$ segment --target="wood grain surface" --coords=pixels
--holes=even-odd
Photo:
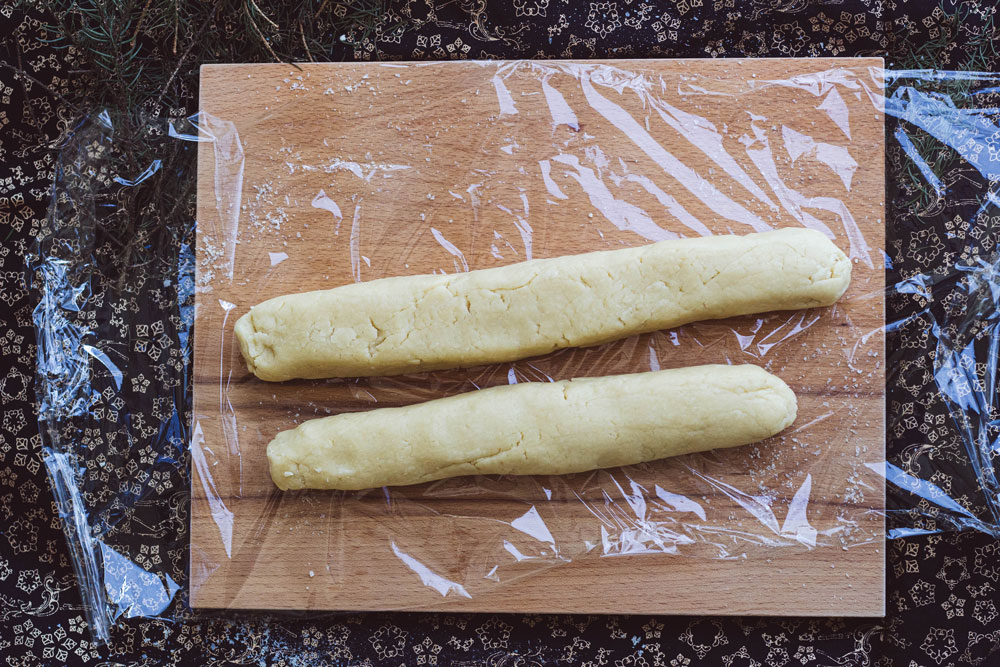
[[[195,336],[191,548],[192,606],[210,608],[349,610],[423,609],[522,612],[829,615],[876,616],[884,614],[883,487],[878,471],[884,458],[884,194],[880,59],[573,61],[204,66],[200,79],[205,140],[199,152],[197,298]],[[232,326],[251,305],[273,296],[395,275],[460,271],[707,233],[737,233],[802,224],[828,230],[854,261],[853,285],[834,308],[708,322],[510,364],[390,378],[264,383],[246,372]],[[799,418],[787,432],[759,445],[565,477],[465,477],[412,487],[352,492],[278,492],[269,479],[264,449],[275,433],[315,416],[407,404],[503,383],[632,372],[704,363],[757,363],[783,378],[799,396]]]

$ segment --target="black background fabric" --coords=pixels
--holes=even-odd
[[[911,666],[993,664],[1000,641],[1000,542],[986,535],[954,532],[888,541],[886,619],[792,619],[434,614],[357,614],[302,618],[261,614],[215,618],[186,613],[167,619],[133,618],[119,622],[110,647],[93,646],[42,461],[33,392],[35,343],[31,315],[34,305],[24,258],[43,225],[53,177],[55,146],[88,101],[87,73],[78,72],[79,54],[52,46],[46,10],[0,7],[4,69],[0,67],[0,303],[0,394],[4,403],[0,431],[0,660],[9,665],[69,664],[490,665],[740,666],[837,665]],[[406,26],[363,36],[348,29],[340,46],[315,59],[591,58],[595,57],[884,56],[889,67],[996,70],[1000,59],[993,50],[995,8],[972,3],[774,0],[674,0],[666,3],[515,0],[508,2],[411,0],[391,5],[383,27]],[[928,270],[962,250],[961,240],[974,236],[984,247],[995,247],[1000,237],[998,219],[928,206],[905,178],[902,159],[889,152],[888,251],[898,275]],[[982,197],[982,180],[960,161],[948,166],[949,199],[968,203]],[[918,423],[906,424],[893,439],[897,448],[924,441],[939,424],[929,408]],[[221,11],[202,34],[204,39],[246,39],[247,26]],[[139,48],[167,56],[175,46],[166,42],[162,25],[137,26]],[[152,111],[182,115],[196,110],[197,89],[188,88],[181,108]],[[149,558],[186,559],[182,553],[145,554]],[[915,364],[927,352],[913,347]],[[892,404],[905,412],[906,400]]]

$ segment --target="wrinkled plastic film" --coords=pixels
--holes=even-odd
[[[899,260],[887,270],[888,429],[889,457],[884,469],[890,501],[890,537],[968,528],[996,535],[1000,513],[996,479],[997,283],[998,255],[985,232],[995,228],[997,217],[996,179],[1000,173],[997,109],[990,101],[999,79],[994,73],[907,70],[887,73],[887,167],[897,180],[890,182],[891,208],[895,213],[887,230],[888,252]]]
[[[465,64],[491,72],[467,91],[464,112],[417,130],[399,121],[391,146],[338,130],[348,119],[333,112],[316,124],[319,134],[307,142],[284,127],[294,104],[286,95],[315,90],[379,98],[407,85],[410,66],[387,66],[384,72],[331,82],[295,74],[268,102],[269,112],[243,132],[272,139],[272,149],[245,156],[239,239],[234,265],[216,249],[199,268],[199,288],[210,291],[198,324],[221,331],[218,396],[206,408],[196,405],[193,462],[198,471],[226,470],[197,480],[226,558],[239,559],[248,539],[239,519],[273,489],[259,454],[277,432],[328,414],[415,403],[501,384],[648,371],[703,363],[755,363],[793,384],[823,379],[800,398],[799,420],[788,432],[767,443],[580,475],[449,479],[425,485],[344,494],[312,491],[268,495],[271,508],[283,521],[253,533],[253,548],[288,554],[299,533],[335,538],[331,551],[361,544],[385,548],[440,596],[472,596],[537,571],[578,559],[646,554],[738,559],[773,548],[850,548],[878,538],[882,520],[881,479],[867,464],[881,463],[881,411],[853,411],[844,393],[862,401],[881,392],[882,336],[880,316],[872,331],[859,329],[851,319],[880,313],[883,290],[881,239],[868,240],[848,203],[861,156],[850,138],[851,115],[881,116],[881,70],[861,74],[835,70],[800,79],[763,82],[689,76],[670,79],[636,68],[553,63]],[[781,223],[812,227],[835,239],[855,263],[855,281],[846,300],[832,308],[705,322],[587,349],[570,349],[516,363],[406,376],[265,384],[248,375],[232,333],[233,322],[255,302],[283,293],[400,275],[471,270],[543,257],[631,246],[696,235],[767,231]],[[344,568],[302,552],[302,570],[318,571],[339,587]],[[723,127],[713,120],[720,96],[742,109]],[[825,446],[831,433],[859,439],[844,466],[844,449]],[[820,172],[832,175],[835,192],[808,183]],[[773,117],[774,101],[786,102],[785,118]],[[475,137],[478,145],[463,148],[453,137]],[[212,248],[225,248],[225,238],[206,238]],[[238,408],[256,402],[258,418]],[[813,473],[837,466],[842,476]],[[827,340],[833,326],[848,333]],[[882,232],[882,219],[863,221]]]
[[[33,313],[38,348],[36,381],[42,450],[94,640],[107,643],[118,619],[145,616],[172,616],[182,608],[183,558],[187,543],[190,339],[194,316],[194,141],[199,141],[197,126],[181,118],[171,123],[99,114],[81,120],[68,132],[59,154],[47,223],[28,261],[39,303]]]
[[[73,211],[54,206],[36,261],[41,415],[50,472],[57,488],[81,582],[108,625],[123,615],[172,615],[187,589],[173,575],[186,554],[189,492],[204,521],[195,528],[191,549],[206,549],[189,575],[194,592],[261,545],[279,551],[305,534],[323,543],[323,558],[300,565],[307,584],[336,587],[351,577],[350,563],[376,555],[406,572],[428,590],[425,606],[450,596],[474,597],[540,571],[582,559],[637,555],[647,558],[765,558],[774,549],[854,548],[880,539],[883,519],[889,515],[889,536],[957,529],[998,531],[993,452],[996,280],[992,248],[975,248],[975,238],[942,238],[938,221],[955,216],[973,229],[995,206],[987,189],[956,202],[929,160],[935,151],[950,151],[989,182],[991,108],[975,106],[977,90],[994,86],[991,77],[832,69],[807,77],[762,81],[689,76],[656,79],[634,62],[619,67],[520,62],[463,64],[489,70],[488,85],[468,90],[469,108],[493,110],[483,115],[458,111],[419,137],[401,121],[395,145],[379,147],[335,128],[306,145],[283,138],[279,125],[295,101],[276,104],[251,128],[207,116],[161,127],[146,138],[165,153],[186,146],[188,169],[175,175],[193,181],[191,164],[201,142],[201,167],[212,169],[212,211],[200,218],[196,269],[193,214],[172,238],[174,251],[136,291],[110,279],[121,268],[94,237],[108,219],[103,207],[82,205],[107,189],[140,191],[154,183],[145,164],[123,169],[112,118],[87,125],[110,149],[94,153],[81,128],[62,152],[80,165],[57,176],[56,191]],[[810,226],[830,236],[853,260],[856,279],[844,301],[830,308],[703,322],[588,349],[572,349],[509,364],[407,376],[264,384],[247,374],[231,331],[236,318],[268,295],[399,275],[472,270],[530,259],[700,235],[762,231],[779,226]],[[537,477],[461,477],[418,486],[351,492],[277,492],[261,466],[264,447],[276,432],[327,414],[409,404],[501,384],[655,370],[704,363],[756,363],[801,389],[799,418],[788,431],[763,444],[584,474]],[[850,135],[857,118],[885,113],[889,182],[887,243],[866,235],[851,202],[871,155]],[[196,336],[211,330],[219,349],[193,380],[216,387],[188,416],[193,320]],[[377,78],[350,81],[329,95],[389,94],[416,65],[393,65]],[[177,535],[143,535],[130,509],[176,514]],[[885,376],[888,456],[881,455],[880,420],[858,407],[879,393]],[[887,260],[913,245],[928,256],[927,271],[901,274]],[[121,423],[153,397],[159,429]],[[481,144],[464,151],[450,143],[474,122]],[[294,268],[323,257],[324,269],[307,286]],[[713,121],[720,100],[741,110],[725,126]],[[886,325],[857,325],[884,302]],[[250,135],[273,137],[274,151],[245,144]],[[177,356],[166,376],[149,351]],[[831,437],[856,440],[850,450],[827,447]],[[292,76],[288,88],[320,85]],[[89,166],[117,172],[109,182]],[[94,463],[110,447],[118,456]],[[905,199],[918,191],[931,203]],[[267,516],[254,513],[266,497]],[[809,183],[823,173],[824,189]]]

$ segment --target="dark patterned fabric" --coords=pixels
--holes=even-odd
[[[0,7],[3,67],[0,71],[0,302],[0,397],[0,661],[9,665],[114,664],[479,665],[751,666],[816,665],[988,665],[1000,660],[1000,542],[984,534],[950,532],[891,540],[887,544],[887,618],[876,620],[406,614],[358,614],[303,618],[260,615],[205,618],[172,606],[172,619],[121,618],[109,647],[94,646],[42,459],[34,391],[36,345],[31,317],[37,295],[31,292],[24,260],[45,223],[59,142],[72,127],[78,111],[89,109],[87,80],[96,74],[78,70],[81,54],[51,46],[45,11]],[[836,2],[681,0],[655,4],[635,1],[514,0],[507,2],[411,0],[393,4],[373,30],[347,28],[335,52],[299,54],[324,59],[413,59],[883,55],[889,67],[997,70],[1000,60],[993,50],[995,8],[988,3],[851,0]],[[954,151],[934,149],[935,143],[904,127],[940,182],[935,189],[902,148],[890,141],[887,251],[893,266],[890,283],[991,253],[1000,241],[1000,212],[983,202],[996,185]],[[928,466],[941,473],[933,482],[987,521],[989,510],[981,501],[982,489],[963,487],[961,440],[936,394],[929,364],[935,349],[922,320],[895,333],[901,348],[897,386],[891,387],[889,433],[901,468],[913,474]],[[171,570],[174,581],[185,582],[186,465],[168,462],[149,475],[125,441],[116,455],[93,469],[94,478],[114,491],[134,485],[177,499],[176,512],[160,525],[147,515],[109,503],[109,521],[123,533],[150,536],[130,557],[143,568]],[[133,322],[135,347],[150,357],[149,372],[130,374],[132,396],[151,396],[144,410],[131,413],[139,439],[160,428],[170,411],[155,399],[168,364],[184,363],[176,346],[157,329],[176,330],[178,322]],[[897,313],[962,310],[968,290],[949,289],[946,281],[925,294],[890,296],[890,309]],[[173,62],[177,45],[163,20],[131,26],[138,46]],[[221,11],[199,29],[204,40],[257,39],[236,13]],[[955,527],[934,505],[915,501],[906,525],[935,529]],[[181,108],[149,110],[180,117],[195,110],[198,92],[191,86]],[[981,341],[984,329],[970,325],[956,334]],[[985,95],[977,105],[999,104]],[[962,97],[961,85],[948,95]]]

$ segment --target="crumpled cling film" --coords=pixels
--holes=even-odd
[[[643,553],[647,558],[757,558],[769,549],[846,548],[873,540],[871,514],[888,516],[888,537],[945,530],[976,530],[1000,535],[996,467],[997,262],[990,232],[1000,221],[995,190],[1000,158],[995,76],[987,74],[873,71],[866,82],[834,70],[815,80],[771,81],[799,99],[827,105],[834,126],[859,107],[886,116],[887,224],[884,253],[847,225],[832,230],[837,242],[856,259],[886,270],[886,326],[878,331],[856,331],[840,353],[844,370],[886,365],[886,460],[859,452],[857,470],[837,488],[812,488],[826,460],[810,432],[830,416],[801,427],[783,444],[818,451],[795,475],[778,474],[783,450],[755,445],[744,449],[749,475],[740,479],[714,473],[727,453],[706,453],[670,461],[659,484],[644,465],[564,478],[460,478],[426,486],[344,494],[303,493],[330,506],[323,525],[344,549],[329,553],[333,571],[350,548],[350,536],[337,528],[346,517],[386,527],[386,508],[419,514],[444,497],[452,508],[483,494],[520,503],[524,511],[509,520],[452,514],[469,538],[464,554],[435,551],[423,537],[385,528],[383,546],[437,595],[470,595],[575,559]],[[81,120],[62,145],[48,220],[29,263],[36,292],[37,386],[42,447],[95,639],[106,642],[117,619],[139,616],[175,617],[185,609],[189,591],[213,577],[212,566],[188,573],[191,466],[198,472],[224,552],[240,547],[233,520],[240,503],[211,474],[221,460],[231,472],[227,484],[259,484],[241,477],[240,448],[206,448],[200,422],[191,427],[192,338],[195,286],[195,162],[199,143],[211,142],[217,214],[201,222],[217,285],[241,282],[239,230],[274,241],[266,260],[274,267],[295,260],[293,231],[267,182],[247,182],[245,148],[232,122],[207,116],[162,121],[100,114]],[[730,361],[765,365],[803,343],[822,321],[839,317],[836,309],[769,315],[734,328],[697,324],[597,348],[469,371],[415,384],[409,377],[332,382],[329,389],[356,402],[358,409],[417,401],[491,385],[709,362],[712,349],[724,349]],[[578,199],[593,234],[643,243],[670,237],[625,190],[633,186],[694,234],[753,231],[754,225],[728,225],[736,209],[719,210],[715,221],[694,217],[652,176],[617,165],[598,137],[577,154],[555,145],[548,163],[531,166],[530,179],[542,179],[554,202]],[[598,69],[579,82],[591,104],[585,111],[560,105],[550,78],[568,74],[553,63],[491,63],[497,109],[530,103],[516,92],[534,80],[556,121],[579,128],[606,103],[641,95],[651,117],[627,129],[663,161],[647,121],[684,133],[703,150],[716,150],[711,129],[690,111],[666,108],[657,88],[621,68]],[[778,152],[825,163],[847,186],[864,151],[842,133],[838,141],[819,141],[792,127],[769,144],[767,122],[755,119],[738,162],[724,150],[713,153],[719,167],[696,177],[719,193],[732,191],[733,180],[782,206],[797,207],[770,170]],[[402,257],[378,258],[363,220],[375,202],[338,201],[329,189],[317,188],[310,205],[332,216],[347,281],[403,272]],[[484,252],[512,261],[546,254],[544,202],[497,201],[510,225],[496,230]],[[333,147],[322,165],[283,155],[292,177],[316,170],[341,182],[379,177],[387,198],[408,164],[366,164],[342,158]],[[483,259],[435,224],[429,236],[441,251],[439,271],[478,269]],[[885,482],[888,507],[838,511],[812,502],[819,493],[850,499]],[[553,532],[555,500],[575,499],[589,516],[575,536]],[[241,361],[231,353],[220,368],[218,414],[240,441],[226,393]],[[293,388],[279,400],[287,427],[322,410],[300,404]],[[506,116],[506,133],[490,140],[515,152],[519,117]],[[485,206],[489,174],[482,185],[457,193],[461,200]],[[885,357],[865,357],[869,340],[885,335]],[[241,305],[222,300],[228,335]],[[687,91],[712,95],[708,82],[689,80]],[[846,188],[820,203],[840,211]],[[606,107],[615,124],[638,123]],[[706,497],[725,498],[722,514]],[[690,173],[681,160],[668,169]],[[871,84],[884,79],[885,97]],[[298,502],[293,494],[273,502]]]

